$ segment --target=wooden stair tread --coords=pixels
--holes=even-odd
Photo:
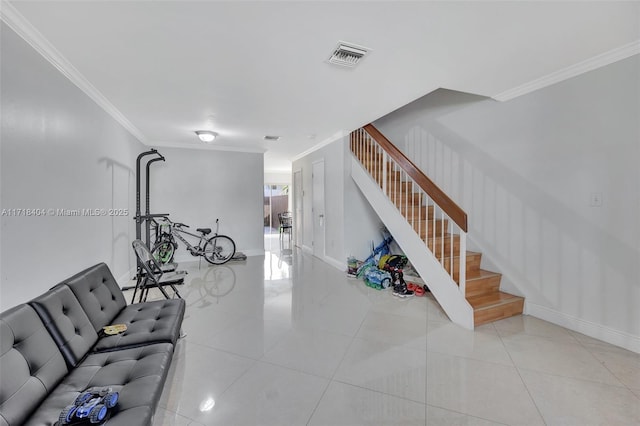
[[[480,256],[483,254],[479,252],[471,251],[467,250],[466,253],[466,257],[479,256]],[[446,261],[452,257],[450,256],[446,255],[448,256],[444,256],[445,261]],[[460,256],[454,254],[453,258],[456,259],[460,258]],[[485,272],[489,272],[491,271],[487,271]]]
[[[472,306],[474,310],[474,326],[478,326],[506,318],[522,314],[524,307],[524,299],[525,298],[498,291],[486,294],[469,297],[466,299]]]
[[[467,282],[473,278],[478,278],[480,271],[480,265],[482,254],[483,253],[471,251],[466,251],[466,274]],[[456,255],[450,256],[450,251],[447,251],[443,258],[439,254],[435,256],[441,264],[449,271],[452,260],[456,271],[453,278],[458,283],[458,275],[457,275],[460,262],[460,255]]]
[[[474,309],[474,311],[484,310],[515,302],[523,301],[525,299],[523,297],[517,296],[499,291],[494,293],[485,295],[471,297],[467,299],[468,301]]]
[[[445,242],[448,240],[453,240],[454,242],[458,242],[460,238],[461,237],[457,234],[452,234],[445,231],[445,233],[434,237],[429,236],[429,244],[432,240],[436,239],[437,244],[441,244],[441,240],[445,238]]]
[[[465,292],[467,300],[469,300],[474,297],[485,295],[494,294],[499,291],[501,278],[501,274],[496,272],[481,269],[477,270],[474,270],[472,274],[467,273],[466,284],[466,288]]]
[[[468,283],[469,281],[476,280],[480,280],[491,277],[501,277],[501,274],[496,272],[480,269],[478,274],[472,277],[467,277],[466,282]]]

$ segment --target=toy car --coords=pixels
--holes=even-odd
[[[61,413],[59,417],[58,426],[71,425],[84,423],[97,424],[101,423],[108,418],[109,410],[117,405],[119,397],[119,392],[113,392],[111,388],[106,387],[86,391],[80,394],[76,399],[73,405],[67,406]]]
[[[364,278],[365,280],[365,284],[372,288],[379,289],[384,289],[388,288],[391,284],[391,276],[387,271],[383,271],[373,267],[366,271]]]

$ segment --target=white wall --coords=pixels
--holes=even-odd
[[[291,185],[292,181],[292,174],[290,173],[264,172],[264,184],[272,184]]]
[[[303,243],[307,249],[311,249],[313,239],[312,204],[312,164],[320,160],[324,160],[325,170],[325,245],[326,261],[339,268],[346,268],[346,259],[350,254],[364,260],[369,254],[372,240],[377,243],[382,239],[380,231],[380,220],[357,187],[350,174],[350,156],[347,136],[321,148],[298,160],[293,163],[293,170],[302,170],[304,191],[303,205],[304,209],[304,228]]]
[[[503,288],[526,295],[528,312],[602,339],[637,350],[640,346],[640,231],[639,227],[640,207],[640,56],[636,56],[504,103],[441,89],[379,120],[375,124],[388,138],[422,161],[422,167],[468,212],[471,244],[483,252],[483,267],[503,272]],[[602,194],[602,207],[590,207],[591,193]]]
[[[1,176],[0,209],[127,209],[128,216],[66,217],[49,213],[45,216],[13,216],[9,210],[1,217],[0,294],[0,310],[28,300],[82,269],[99,262],[107,262],[117,279],[126,276],[135,265],[130,244],[134,234],[135,157],[144,148],[131,135],[4,24],[0,24],[2,57],[1,66],[1,88],[2,128],[0,136]]]
[[[348,142],[344,142],[345,157],[344,180],[344,219],[345,257],[353,256],[360,260],[366,259],[371,253],[372,243],[375,248],[383,239],[383,223],[375,211],[364,196],[351,176],[351,161],[352,155],[350,151]]]
[[[220,233],[230,236],[235,242],[237,250],[249,255],[260,255],[264,253],[263,227],[263,154],[221,151],[160,148],[159,152],[166,158],[166,162],[156,162],[151,167],[151,213],[169,213],[172,220],[190,225],[192,231],[199,227],[211,227],[215,232],[215,219],[220,218]],[[184,245],[180,243],[180,248],[176,260],[195,260],[184,249]]]
[[[344,221],[342,213],[344,209],[343,187],[344,161],[343,140],[340,139],[294,162],[293,170],[302,170],[303,192],[303,207],[304,211],[303,224],[303,245],[307,250],[312,249],[313,239],[313,222],[312,209],[313,205],[312,186],[312,164],[320,160],[324,160],[325,188],[325,250],[326,260],[337,266],[337,264],[346,264],[344,257]]]

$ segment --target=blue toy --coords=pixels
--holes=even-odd
[[[111,388],[105,387],[86,391],[80,394],[76,399],[73,405],[68,406],[60,413],[58,424],[60,426],[80,424],[83,423],[98,424],[103,422],[108,418],[109,410],[116,406],[119,396],[119,392],[113,392]]]
[[[365,272],[370,269],[371,265],[376,267],[376,269],[381,256],[391,253],[390,252],[389,244],[393,241],[393,237],[389,234],[387,232],[383,232],[383,241],[379,245],[374,248],[372,246],[372,252],[370,256],[359,266],[357,273],[357,277],[363,277]]]
[[[379,290],[388,288],[391,284],[391,276],[389,272],[378,269],[373,266],[364,273],[364,280],[366,285],[375,289]]]

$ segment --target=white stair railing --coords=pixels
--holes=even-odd
[[[459,290],[464,298],[466,279],[466,244],[467,222],[466,214],[404,155],[373,126],[370,124],[351,133],[351,151],[364,167],[383,192],[395,206],[424,243],[424,245],[438,261],[453,280],[458,283]]]

